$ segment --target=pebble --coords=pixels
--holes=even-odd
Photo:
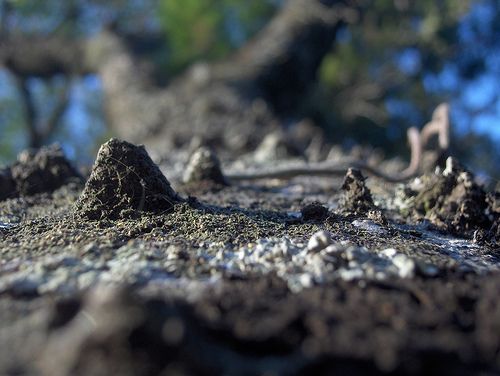
[[[289,211],[288,213],[287,211],[287,216],[292,219],[297,219],[297,220],[302,218],[302,213],[299,211]]]
[[[398,273],[401,278],[411,278],[414,276],[415,272],[415,264],[414,260],[403,254],[396,254],[392,259],[393,264],[398,268]]]
[[[7,230],[12,228],[16,226],[15,224],[10,223],[0,222],[0,230]]]
[[[363,230],[365,230],[372,233],[381,235],[386,233],[388,232],[381,227],[381,226],[370,220],[353,220],[352,225]]]
[[[321,230],[323,231],[319,231],[312,235],[308,242],[307,249],[311,252],[318,252],[332,244],[331,234],[329,232],[325,231]]]

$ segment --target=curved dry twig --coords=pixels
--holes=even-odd
[[[449,142],[450,136],[449,105],[446,103],[442,103],[438,106],[437,106],[433,113],[431,121],[426,124],[422,129],[421,134],[422,145],[424,146],[427,145],[431,137],[438,134],[438,141],[440,150],[444,151],[448,150],[450,141]]]
[[[344,164],[333,163],[328,161],[324,162],[312,163],[304,165],[281,167],[265,170],[231,173],[226,174],[225,177],[231,181],[269,179],[288,179],[299,176],[344,176],[348,168],[352,167],[360,169],[369,174],[383,179],[389,182],[402,182],[416,176],[419,172],[421,166],[423,155],[423,149],[428,144],[431,137],[437,134],[441,153],[447,150],[449,146],[449,130],[450,126],[449,117],[449,107],[447,103],[442,103],[437,107],[433,113],[432,120],[423,127],[421,131],[414,127],[408,128],[407,135],[411,153],[410,161],[408,167],[402,171],[394,175],[388,174],[362,161],[351,161]]]

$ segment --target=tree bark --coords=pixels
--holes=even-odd
[[[89,73],[90,70],[83,61],[85,43],[81,40],[70,39],[57,36],[46,38],[39,36],[13,35],[0,39],[0,64],[1,64],[19,77],[30,77],[49,78],[59,74],[82,74]]]
[[[323,57],[330,49],[340,26],[357,14],[356,2],[333,0],[290,0],[261,33],[227,61],[210,65],[196,65],[164,89],[151,83],[122,38],[108,30],[89,40],[67,40],[54,36],[46,40],[16,35],[0,42],[0,62],[19,77],[47,77],[59,74],[82,74],[94,72],[100,75],[105,93],[105,106],[110,124],[119,137],[153,146],[163,154],[170,148],[190,141],[195,135],[232,149],[252,147],[270,130],[278,127],[278,117],[291,114],[316,78],[316,73]]]
[[[331,49],[339,28],[357,16],[358,11],[354,3],[348,6],[340,1],[322,1],[297,0],[289,1],[270,23],[252,40],[238,52],[234,58],[215,66],[216,76],[225,79],[233,79],[239,82],[250,82],[258,89],[258,93],[280,113],[287,114],[292,112],[309,88],[316,80],[316,73],[323,58]]]

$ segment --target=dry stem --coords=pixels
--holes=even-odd
[[[449,146],[449,130],[450,126],[449,117],[449,107],[447,103],[442,103],[434,111],[431,121],[424,126],[420,132],[414,127],[408,128],[407,137],[411,152],[411,158],[408,167],[399,173],[392,175],[387,174],[375,167],[369,165],[363,161],[352,161],[344,165],[334,164],[328,161],[290,167],[291,166],[260,171],[255,171],[239,173],[232,173],[226,174],[227,178],[232,181],[247,180],[253,180],[270,178],[281,179],[289,179],[298,176],[340,176],[344,175],[349,167],[354,167],[362,170],[371,175],[381,178],[390,182],[400,182],[416,176],[419,172],[422,160],[423,150],[433,135],[438,135],[440,153],[446,152]]]

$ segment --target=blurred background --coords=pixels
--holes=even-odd
[[[380,0],[352,1],[341,1],[346,16],[335,32],[327,52],[323,54],[312,83],[298,105],[280,114],[282,119],[309,119],[322,128],[331,142],[347,148],[358,143],[382,149],[386,155],[399,155],[406,151],[406,129],[411,126],[422,127],[430,118],[433,110],[441,101],[450,103],[453,128],[452,149],[466,165],[495,180],[500,177],[500,74],[500,0]],[[223,61],[240,50],[283,9],[285,0],[1,0],[0,12],[0,164],[12,161],[20,150],[59,141],[69,156],[86,164],[94,158],[97,145],[113,133],[105,107],[102,77],[89,69],[76,69],[73,41],[89,40],[106,28],[112,29],[127,41],[127,46],[140,62],[141,70],[151,72],[150,79],[156,87],[167,87],[194,63]],[[52,52],[59,55],[58,60],[48,54],[51,47],[41,42],[62,37],[68,44]],[[42,60],[34,52],[38,47],[47,53]],[[16,54],[23,58],[16,62]]]

